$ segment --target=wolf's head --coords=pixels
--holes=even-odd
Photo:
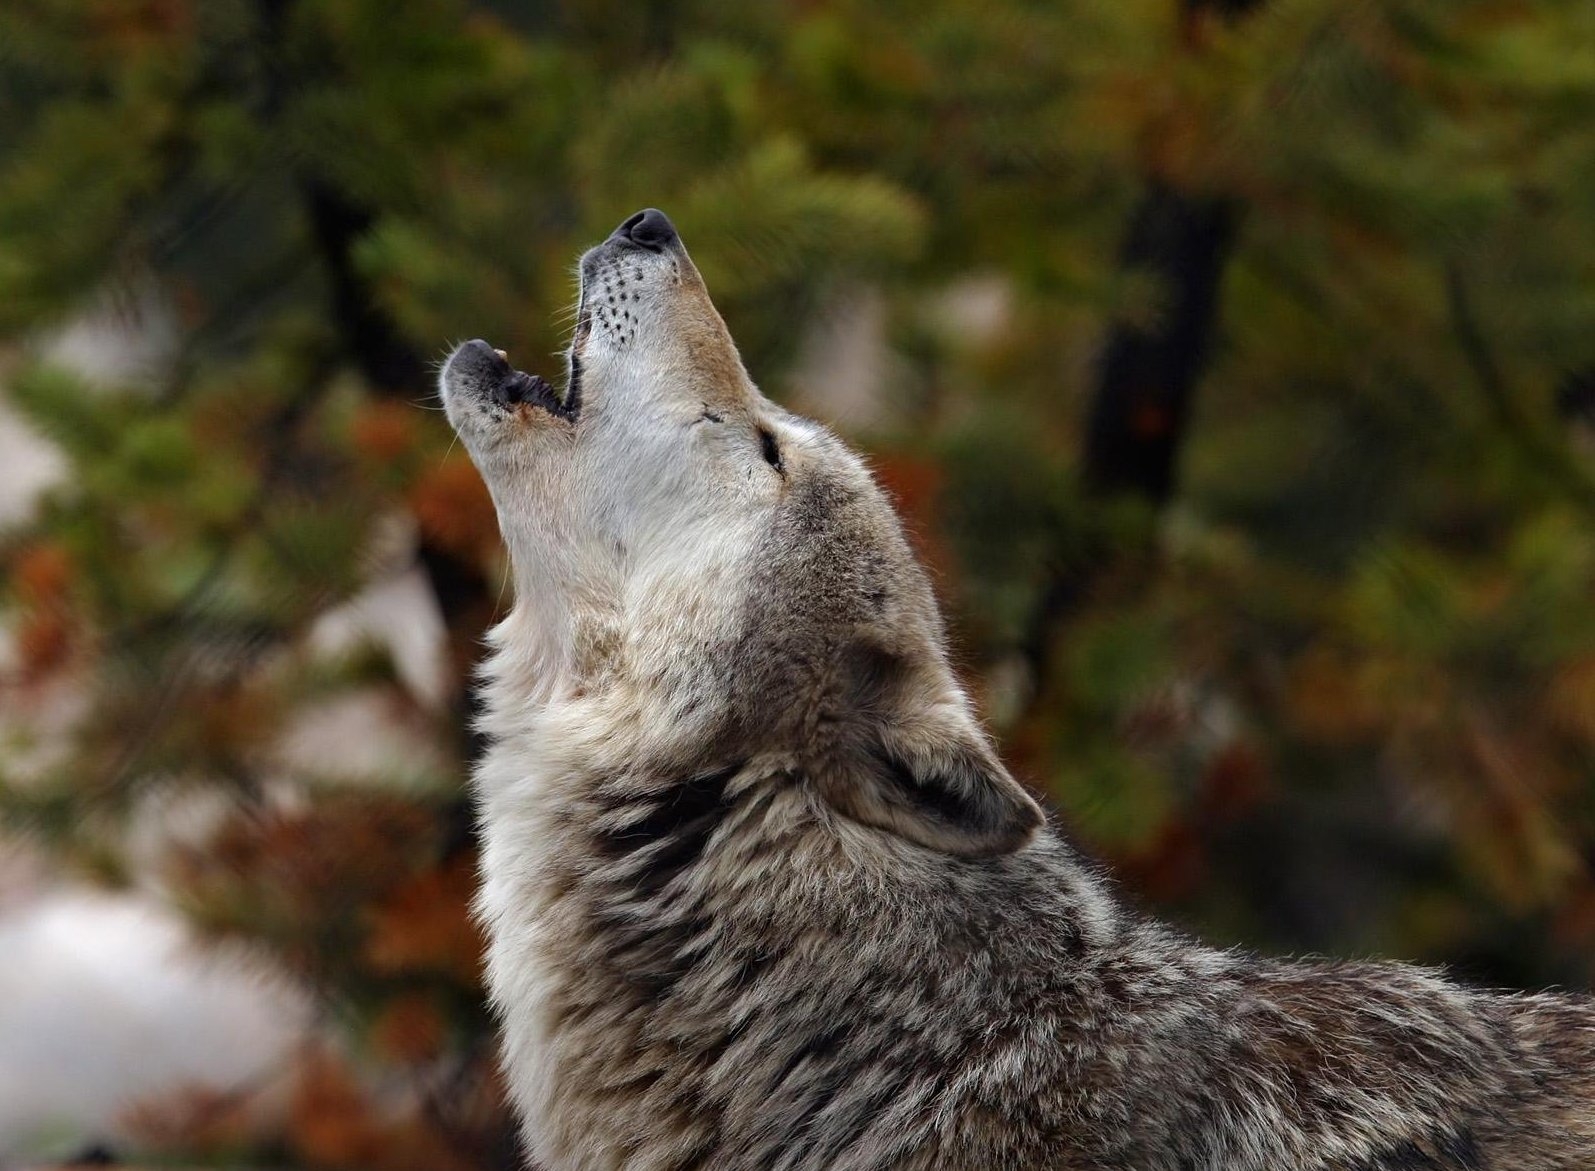
[[[633,215],[581,260],[578,314],[565,392],[518,370],[484,341],[466,342],[451,355],[439,379],[447,412],[491,490],[514,569],[517,603],[497,637],[536,703],[599,702],[655,729],[652,749],[690,770],[767,757],[843,815],[929,847],[969,856],[1016,849],[1041,823],[1040,810],[997,762],[947,664],[937,606],[889,504],[858,457],[825,429],[775,406],[756,389],[679,236],[663,213],[650,209]]]

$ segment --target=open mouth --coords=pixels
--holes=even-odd
[[[525,404],[537,407],[561,419],[574,422],[579,412],[579,365],[574,365],[572,381],[562,397],[544,377],[516,369],[509,362],[505,353],[494,348],[484,341],[477,339],[463,344],[450,361],[450,367],[476,384],[491,402],[507,412]]]
[[[586,343],[592,328],[592,316],[584,291],[579,305],[577,320],[571,343],[567,351],[567,373],[565,390],[562,400],[564,408],[568,413],[567,417],[574,420],[580,409],[582,390],[582,358]]]

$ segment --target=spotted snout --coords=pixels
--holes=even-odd
[[[614,407],[626,415],[647,405],[698,418],[705,411],[725,413],[748,403],[752,388],[732,341],[674,225],[662,211],[648,207],[625,218],[606,239],[582,255],[576,323],[568,350],[563,393],[540,377],[514,369],[502,353],[480,339],[464,343],[448,359],[439,381],[450,419],[469,444],[494,445],[513,436],[561,429],[535,426],[539,422],[575,423],[587,403],[594,419]],[[509,425],[516,419],[534,424],[529,428]]]
[[[634,351],[649,333],[648,344],[659,345],[659,326],[666,332],[676,332],[685,274],[701,289],[680,237],[669,218],[658,209],[648,208],[629,216],[604,241],[583,255],[580,266],[581,286],[577,328],[571,351],[579,357],[592,347],[619,352]]]

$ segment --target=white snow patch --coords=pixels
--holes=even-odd
[[[409,692],[431,711],[442,710],[448,703],[451,672],[447,659],[447,628],[428,580],[420,567],[412,564],[407,569],[378,577],[348,602],[321,615],[310,632],[310,646],[315,653],[332,657],[348,652],[364,641],[384,647],[393,661],[398,677]]]
[[[282,977],[201,951],[178,915],[150,900],[83,889],[58,888],[45,895],[0,910],[0,1126],[0,1160],[65,1152],[90,1141],[116,1141],[122,1134],[120,1116],[131,1104],[194,1084],[226,1088],[245,1083],[284,1059],[309,1020],[306,999]]]

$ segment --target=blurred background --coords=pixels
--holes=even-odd
[[[833,425],[868,452],[936,572],[963,670],[1006,754],[1139,904],[1221,944],[1424,960],[1490,985],[1589,987],[1595,972],[1595,13],[1588,0],[565,0],[8,0],[0,10],[0,1167],[68,1159],[150,1165],[451,1171],[516,1167],[466,904],[474,883],[469,676],[484,630],[511,601],[489,500],[437,409],[433,371],[451,341],[483,335],[529,370],[558,374],[577,253],[642,205],[674,217],[765,391]]]

